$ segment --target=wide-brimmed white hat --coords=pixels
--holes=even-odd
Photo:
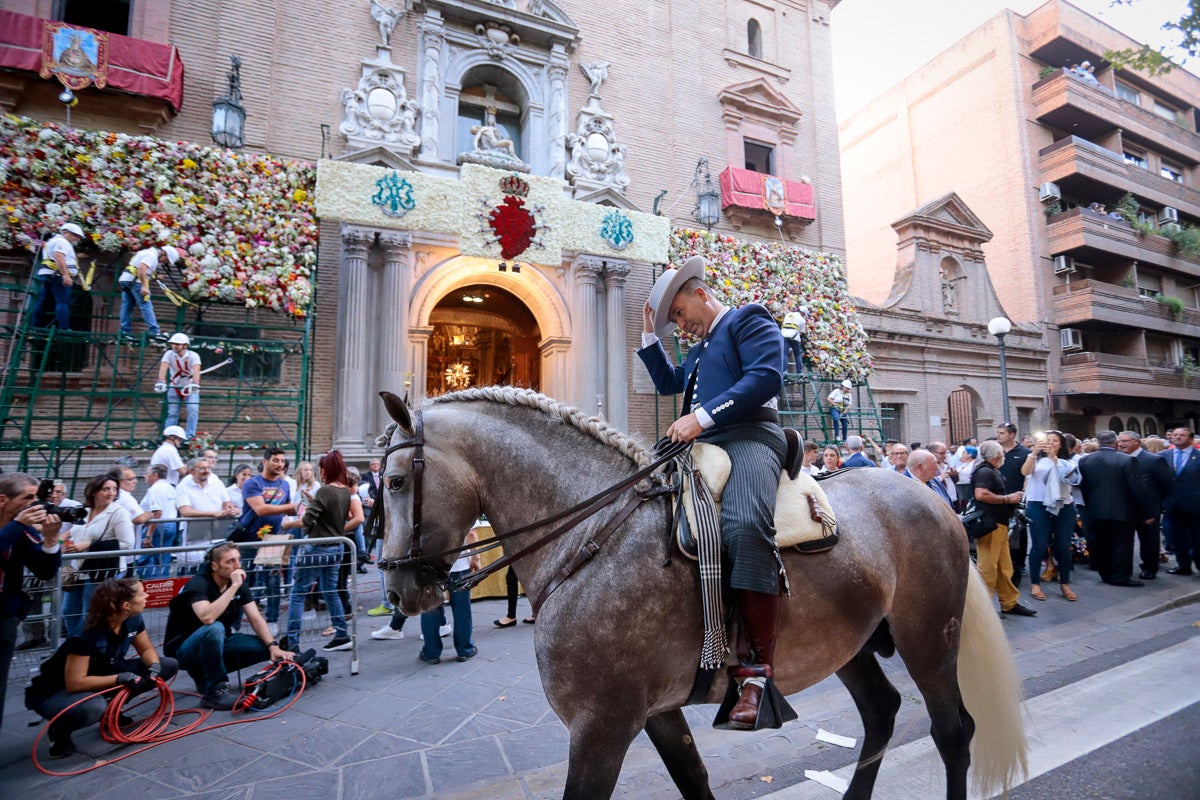
[[[164,438],[171,437],[178,438],[185,441],[187,437],[185,430],[181,427],[176,425],[166,426],[162,434]]]
[[[673,333],[677,325],[669,319],[670,306],[685,282],[692,278],[704,279],[705,259],[700,256],[693,256],[686,261],[681,268],[665,270],[656,281],[649,296],[649,304],[651,309],[655,333],[661,338],[665,338]]]
[[[171,266],[175,265],[179,261],[180,255],[178,249],[170,245],[162,246],[162,250],[166,255]]]
[[[68,222],[62,225],[60,229],[61,232],[68,232],[73,234],[82,238],[84,237],[84,233],[81,227],[77,224]]]

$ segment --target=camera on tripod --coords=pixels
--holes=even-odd
[[[68,507],[60,506],[50,502],[49,498],[56,482],[52,479],[43,479],[40,483],[36,495],[37,501],[36,505],[40,505],[49,514],[56,516],[63,522],[71,524],[82,524],[87,521],[88,511],[87,507]]]

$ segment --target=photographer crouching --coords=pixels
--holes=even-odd
[[[59,542],[60,521],[57,516],[48,513],[44,505],[35,503],[38,481],[23,473],[0,474],[0,709],[3,708],[9,672],[20,622],[29,612],[30,600],[22,589],[24,572],[26,568],[41,580],[52,580],[60,567],[61,549]]]
[[[96,695],[123,686],[134,696],[155,688],[157,678],[168,682],[176,673],[179,665],[173,658],[160,658],[149,637],[141,615],[148,597],[140,580],[133,578],[110,578],[97,585],[91,598],[84,627],[80,634],[67,639],[51,657],[45,661],[26,694],[26,706],[48,720],[54,720],[48,731],[51,758],[62,758],[75,752],[72,732],[99,722],[116,691],[104,697]],[[126,658],[131,645],[136,649],[137,659]],[[120,725],[128,725],[133,721],[121,718]]]

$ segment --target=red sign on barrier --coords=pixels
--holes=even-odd
[[[167,607],[170,602],[190,579],[190,577],[175,577],[177,578],[154,579],[143,580],[142,584],[148,596],[145,608],[160,608]]]

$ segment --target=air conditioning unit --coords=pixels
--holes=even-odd
[[[1070,256],[1062,255],[1054,257],[1053,261],[1054,271],[1054,275],[1072,274],[1076,272],[1074,261]]]
[[[1039,188],[1039,200],[1044,203],[1048,203],[1057,200],[1061,200],[1061,192],[1057,184],[1050,182],[1045,182]]]
[[[1179,220],[1178,210],[1172,207],[1164,207],[1160,213],[1158,220],[1160,224],[1169,224],[1171,223],[1178,224]]]
[[[1072,328],[1064,328],[1060,330],[1060,338],[1061,348],[1063,351],[1080,350],[1083,348],[1082,337],[1080,330]]]

